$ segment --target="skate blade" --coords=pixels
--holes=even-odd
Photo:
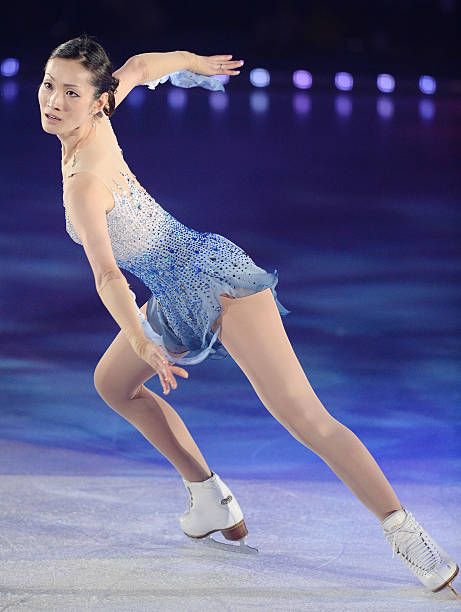
[[[211,547],[211,548],[223,550],[227,552],[234,552],[244,554],[257,554],[260,552],[257,548],[249,546],[246,542],[246,538],[242,538],[241,540],[238,540],[238,544],[229,544],[222,542],[220,542],[211,537],[211,535],[199,539],[190,538],[199,545]]]
[[[455,598],[461,599],[461,594],[456,591],[452,584],[451,584],[458,574],[459,572],[459,567],[457,564],[455,573],[452,576],[447,583],[443,585],[438,589],[434,592],[437,592],[441,590],[449,589],[454,594]]]
[[[455,598],[461,599],[461,594],[458,593],[450,583],[448,583],[446,588],[449,588],[452,592],[454,594]]]

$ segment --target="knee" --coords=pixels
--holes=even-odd
[[[340,424],[326,409],[314,393],[306,392],[299,393],[294,391],[287,391],[282,402],[282,422],[285,426],[296,439],[308,444],[311,448],[315,446],[315,440],[324,439],[332,435],[337,429]]]
[[[93,374],[93,383],[96,390],[100,397],[109,404],[114,404],[121,399],[119,386],[121,381],[115,377],[103,362],[99,362],[96,367]]]
[[[126,403],[130,400],[140,398],[145,385],[141,384],[134,386],[134,382],[131,383],[127,380],[111,371],[104,362],[100,361],[95,368],[93,375],[93,383],[97,392],[104,401],[112,407],[126,407]]]

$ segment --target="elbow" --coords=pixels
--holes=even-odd
[[[115,268],[113,269],[107,270],[99,272],[95,272],[94,276],[96,289],[99,294],[106,284],[111,280],[116,279],[125,278],[119,268]]]
[[[130,57],[128,61],[132,64],[133,70],[137,77],[137,81],[139,85],[141,85],[148,81],[148,69],[147,64],[142,54],[136,55]]]

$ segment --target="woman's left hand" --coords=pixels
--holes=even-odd
[[[245,61],[241,60],[232,60],[232,55],[223,55],[203,56],[192,53],[191,70],[196,73],[208,76],[211,76],[219,74],[233,75],[237,75],[241,72],[237,68],[241,67]]]

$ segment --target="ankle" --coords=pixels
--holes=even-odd
[[[404,508],[401,507],[397,509],[395,509],[386,513],[381,519],[382,520],[383,520],[395,512]]]
[[[404,510],[403,506],[401,505],[400,504],[399,508],[392,510],[386,513],[382,519],[383,520],[395,512],[399,511],[400,510]]]
[[[194,474],[194,476],[190,478],[188,478],[185,476],[182,477],[189,482],[203,482],[210,479],[213,475],[215,473],[211,471],[211,473],[202,472],[200,475]]]

